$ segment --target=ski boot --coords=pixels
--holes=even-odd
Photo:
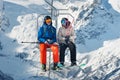
[[[42,64],[42,71],[45,72],[46,72],[46,64]]]
[[[58,65],[58,63],[54,63],[52,70],[61,70],[61,69]]]
[[[72,66],[76,66],[77,65],[76,62],[72,62],[71,65]]]

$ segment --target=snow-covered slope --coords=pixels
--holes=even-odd
[[[119,7],[120,5],[118,0],[61,0],[57,1],[54,1],[54,6],[58,9],[68,9],[66,10],[60,11],[60,16],[58,16],[58,27],[60,27],[60,21],[63,16],[68,17],[73,24],[74,29],[75,28],[77,39],[76,37],[77,57],[77,63],[78,65],[85,64],[80,71],[78,68],[77,74],[74,70],[75,76],[74,74],[75,78],[72,78],[73,74],[72,74],[74,69],[66,70],[65,70],[64,74],[63,72],[55,74],[56,73],[51,72],[51,79],[56,80],[71,80],[69,79],[78,80],[118,80],[120,79],[119,74],[120,76],[120,58],[119,54],[120,52],[119,48],[120,42],[120,31],[119,33],[120,27],[120,22],[119,24],[120,18],[120,9]],[[0,16],[1,14],[0,20],[2,20],[2,25],[0,22],[0,29],[1,27],[0,34],[0,76],[4,75],[8,77],[0,77],[0,79],[10,77],[10,80],[14,79],[15,80],[45,80],[49,79],[49,72],[47,72],[43,74],[39,73],[41,72],[40,68],[41,66],[39,62],[39,53],[38,44],[21,43],[22,41],[29,42],[36,42],[37,40],[37,32],[39,27],[38,26],[42,25],[44,15],[39,16],[39,14],[49,14],[51,13],[45,9],[50,9],[50,6],[45,3],[45,0],[34,0],[36,1],[30,0],[4,0],[4,11],[2,7],[1,9],[0,7]],[[66,65],[69,65],[69,53],[66,57]],[[64,15],[61,13],[69,13],[72,15]],[[53,22],[54,26],[55,24],[54,18],[53,18]],[[1,6],[2,4],[2,0],[0,2]]]
[[[109,2],[113,8],[115,10],[120,13],[120,5],[119,0],[115,0],[115,1],[113,0],[109,0]]]

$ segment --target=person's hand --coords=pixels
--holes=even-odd
[[[63,37],[60,39],[64,41],[65,39],[65,37]]]
[[[53,44],[53,40],[48,39],[47,41],[49,44]]]
[[[52,43],[55,45],[58,45],[58,43],[56,42]]]
[[[43,43],[48,44],[50,44],[46,41]]]
[[[69,41],[70,36],[66,36],[65,38],[65,42],[68,43]]]

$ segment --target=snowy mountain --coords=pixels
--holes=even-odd
[[[69,18],[72,23],[76,33],[77,39],[76,37],[77,57],[77,63],[80,67],[82,63],[83,64],[84,64],[81,68],[75,67],[58,72],[52,71],[51,72],[41,73],[40,67],[41,67],[39,60],[39,53],[38,44],[30,43],[21,43],[22,41],[27,42],[37,42],[37,32],[39,28],[42,24],[44,16],[47,15],[51,15],[51,13],[49,9],[52,7],[48,4],[51,0],[4,0],[5,1],[0,0],[0,80],[50,80],[48,79],[57,80],[120,80],[120,54],[119,56],[120,51],[119,49],[120,43],[120,31],[119,33],[120,27],[120,5],[119,0],[54,0],[53,8],[55,11],[53,16],[53,25],[56,26],[57,30],[61,26],[60,21],[62,17],[66,17]],[[68,66],[70,62],[69,61],[69,56],[70,58],[69,51],[66,56],[66,65]],[[56,9],[60,9],[58,18],[57,19],[55,14],[57,14]],[[57,26],[56,25],[55,20],[58,19]],[[48,56],[48,60],[47,60],[49,63],[49,55],[46,56]],[[46,1],[48,2],[47,4]]]

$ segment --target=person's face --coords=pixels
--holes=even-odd
[[[51,19],[46,19],[45,21],[47,25],[50,25],[52,21]]]

